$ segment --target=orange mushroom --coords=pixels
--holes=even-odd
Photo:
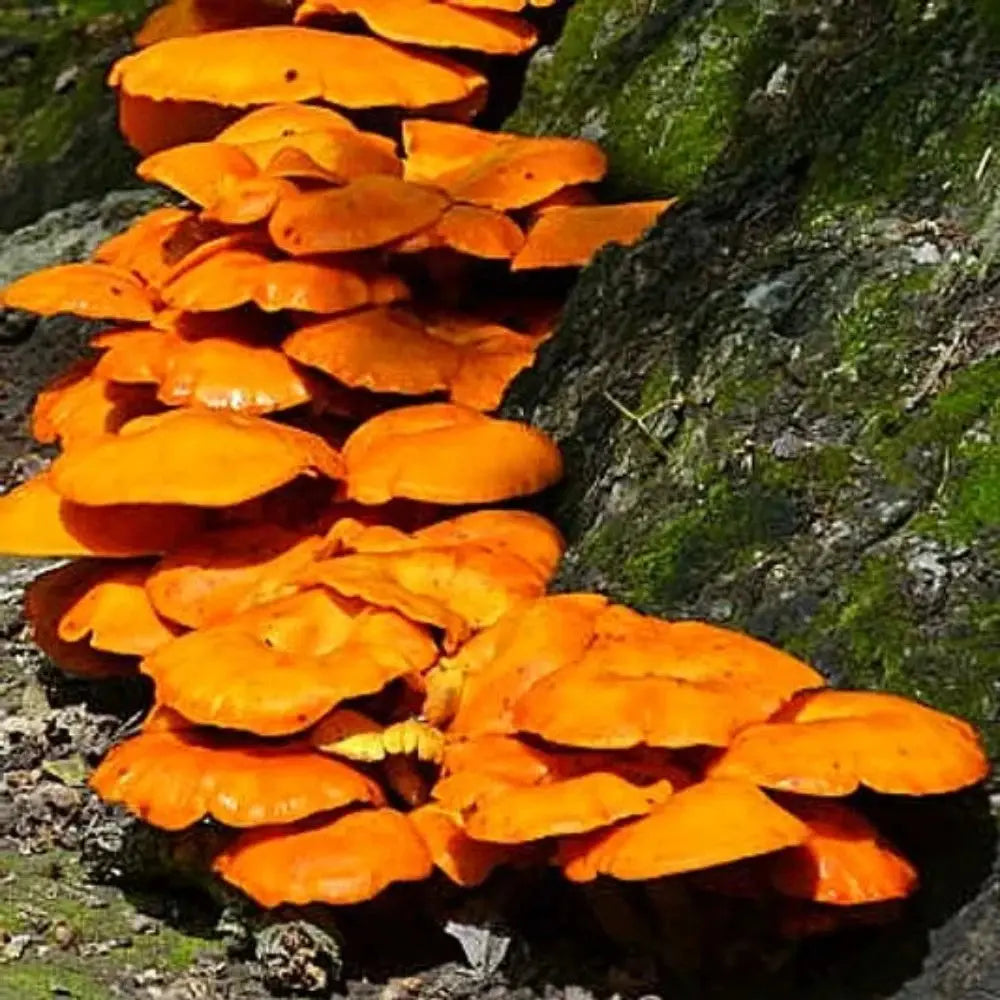
[[[426,229],[417,232],[393,245],[391,249],[399,253],[417,253],[440,248],[446,248],[468,256],[496,260],[512,260],[524,245],[525,237],[519,226],[505,214],[481,206],[457,204],[449,207],[438,220]]]
[[[862,815],[838,803],[788,796],[782,798],[781,805],[807,825],[811,834],[803,844],[780,853],[768,861],[770,882],[778,892],[787,896],[837,906],[865,905],[906,897],[916,889],[919,877],[912,865],[890,845]]]
[[[176,207],[157,208],[140,217],[129,228],[100,244],[92,254],[92,260],[132,272],[148,286],[158,288],[167,272],[187,250],[201,241],[196,214]]]
[[[406,407],[386,412],[365,422],[348,439],[342,451],[347,470],[347,495],[363,504],[379,504],[396,496],[442,504],[488,503],[534,493],[554,484],[563,474],[562,460],[557,446],[539,430],[519,424],[487,417],[469,408],[445,403]]]
[[[149,156],[164,149],[190,142],[207,140],[231,123],[237,112],[233,109],[206,102],[158,100],[121,91],[118,95],[118,125],[124,139],[143,156]]]
[[[25,589],[24,614],[33,641],[55,666],[66,673],[84,680],[97,680],[137,676],[137,666],[135,658],[98,651],[85,642],[64,640],[59,634],[59,623],[65,611],[86,589],[92,583],[94,568],[88,561],[70,564],[55,571],[42,574],[31,581]]]
[[[423,318],[405,307],[377,307],[302,326],[283,343],[283,350],[297,362],[320,370],[349,386],[380,392],[420,395],[445,390],[455,402],[481,410],[495,410],[511,380],[532,362],[540,340],[496,324],[456,315],[438,314]]]
[[[117,434],[88,439],[55,460],[49,474],[52,487],[67,500],[87,505],[179,503],[206,507],[225,507],[259,496],[302,475],[322,475],[336,479],[342,475],[342,462],[336,451],[314,435],[260,418],[220,412],[183,409],[133,420]]]
[[[85,358],[42,388],[37,397],[31,416],[31,433],[38,442],[49,444],[60,440],[64,448],[72,447],[74,443],[87,438],[115,432],[132,418],[156,412],[160,409],[155,399],[144,389],[115,385],[94,373],[95,362]]]
[[[0,497],[0,552],[13,556],[58,557],[95,556],[113,558],[128,558],[163,554],[196,532],[203,524],[204,512],[188,507],[173,505],[112,505],[101,507],[89,507],[68,501],[55,490],[46,472]]]
[[[57,618],[57,634],[60,640],[69,643],[87,642],[94,649],[129,656],[145,656],[175,637],[176,631],[156,614],[145,591],[145,581],[149,571],[148,565],[109,566],[98,562],[82,564],[86,572],[81,571],[79,562],[48,571],[45,575],[54,593],[61,593],[66,597],[63,606],[50,608],[52,616]]]
[[[580,658],[592,640],[597,619],[607,605],[607,600],[599,595],[574,594],[547,597],[522,605],[506,615],[495,625],[477,635],[452,658],[442,660],[428,677],[428,702],[424,713],[434,721],[452,720],[449,729],[453,733],[467,736],[515,732],[512,709],[518,698],[539,679]]]
[[[298,24],[321,15],[354,15],[360,17],[374,34],[394,42],[439,48],[467,49],[494,55],[516,55],[527,51],[537,43],[537,31],[529,22],[496,12],[474,12],[434,0],[303,0],[296,10],[295,19]]]
[[[828,690],[802,693],[767,721],[744,729],[712,768],[712,774],[751,781],[768,788],[822,796],[847,796],[861,785],[886,794],[923,795],[950,792],[982,781],[989,772],[989,763],[975,729],[964,721],[909,700],[885,693]]]
[[[481,74],[443,57],[415,54],[374,38],[344,35],[301,27],[276,26],[224,31],[202,36],[174,38],[120,59],[110,71],[109,83],[129,95],[161,100],[194,101],[241,107],[272,103],[319,100],[352,108],[378,107],[419,108],[465,100],[485,90],[486,80]]]
[[[552,207],[543,212],[531,226],[522,249],[514,258],[511,266],[513,271],[543,268],[577,267],[586,265],[602,247],[610,243],[629,245],[637,242],[646,231],[653,226],[660,215],[674,204],[675,199],[617,205],[593,205]]]
[[[404,177],[408,180],[438,186],[455,200],[502,211],[523,208],[546,199],[564,187],[599,181],[607,170],[606,158],[598,146],[586,140],[522,136],[509,133],[488,133],[463,125],[425,120],[409,120],[402,125],[405,152]]]
[[[385,245],[431,225],[439,219],[449,204],[448,198],[435,189],[411,183],[397,177],[375,174],[362,177],[340,188],[303,192],[280,200],[268,223],[268,231],[275,246],[294,256],[328,253],[340,253],[368,249]]]
[[[642,745],[676,748],[699,745],[726,746],[745,725],[766,719],[798,691],[823,685],[823,678],[801,661],[748,636],[700,622],[667,622],[644,616],[622,606],[609,606],[597,621],[596,637],[580,660],[542,677],[513,705],[513,723],[519,729],[537,734],[554,743],[603,749],[625,748]]]
[[[311,750],[306,744],[291,742],[272,744],[203,731],[176,728],[147,730],[112,749],[94,773],[89,784],[105,802],[121,804],[150,824],[168,830],[181,830],[208,816],[231,827],[254,827],[295,822],[309,816],[355,804],[383,805],[384,797],[377,783],[346,764]]]
[[[219,198],[221,185],[225,182],[249,181],[257,178],[260,172],[256,163],[240,148],[215,141],[190,143],[163,150],[143,160],[136,169],[140,178],[172,189],[202,208],[211,205]]]
[[[436,657],[436,648],[425,630],[395,614],[336,599],[319,590],[310,590],[254,607],[217,625],[205,627],[173,640],[142,662],[141,669],[155,681],[158,700],[196,723],[254,732],[263,736],[287,735],[304,730],[344,700],[375,693],[396,678],[428,668]]]
[[[172,331],[139,329],[115,335],[110,348],[97,363],[96,374],[114,383],[151,383],[156,385],[156,398],[166,406],[198,406],[237,413],[262,414],[295,407],[311,400],[312,392],[309,380],[278,350],[223,336],[189,340]],[[120,421],[107,430],[117,430],[124,421]],[[118,386],[119,394],[128,391]]]
[[[391,809],[365,809],[330,818],[319,818],[292,825],[244,832],[214,860],[214,870],[265,908],[287,903],[300,905],[314,902],[342,905],[370,900],[392,883],[424,880],[432,873],[433,863],[426,845],[407,816]]]
[[[196,260],[192,254],[181,268],[176,270],[160,292],[164,302],[176,309],[194,312],[215,312],[228,310],[250,303],[267,312],[290,310],[328,314],[341,313],[364,306],[395,301],[408,297],[409,292],[403,280],[386,273],[374,273],[359,262],[314,260],[276,260],[261,250],[225,246]]]
[[[269,103],[246,113],[221,131],[214,137],[216,141],[240,147],[289,138],[302,134],[329,131],[359,131],[349,118],[333,109],[320,105],[281,101]],[[390,140],[385,140],[391,150],[396,145]]]
[[[322,537],[264,522],[217,529],[198,535],[173,550],[156,564],[147,580],[147,591],[156,610],[167,619],[195,628],[217,624],[250,608],[288,595],[300,589],[295,577],[328,545]]]
[[[103,263],[76,263],[53,266],[31,273],[13,282],[0,291],[0,308],[24,310],[46,316],[67,313],[88,318],[142,322],[150,320],[154,315],[155,307],[149,291],[131,272]]]
[[[566,877],[581,883],[605,874],[622,880],[646,880],[717,866],[744,858],[760,856],[807,843],[810,835],[809,827],[750,784],[726,779],[715,779],[699,782],[669,797],[646,816],[597,833],[562,841],[558,858]]]
[[[521,851],[509,845],[482,842],[472,839],[449,813],[431,802],[409,812],[408,818],[423,841],[435,865],[454,883],[467,889],[481,885],[497,867],[523,857]]]
[[[306,586],[320,584],[346,597],[355,597],[377,606],[394,609],[412,620],[437,626],[446,632],[446,648],[452,650],[472,632],[492,624],[519,601],[542,596],[547,580],[531,564],[517,557],[469,544],[445,548],[421,548],[416,550],[344,555],[314,563],[303,571],[301,579]]]
[[[171,38],[196,35],[238,27],[283,23],[291,19],[295,0],[169,0],[148,16],[135,37],[137,47],[145,47]]]

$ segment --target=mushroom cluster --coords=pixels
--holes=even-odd
[[[100,246],[89,261],[50,268],[15,281],[0,296],[2,306],[111,322],[91,339],[92,354],[42,391],[31,418],[34,437],[61,450],[44,472],[0,498],[0,548],[7,554],[72,560],[35,578],[25,598],[35,642],[64,671],[92,680],[141,674],[152,679],[156,700],[139,733],[113,748],[91,778],[98,795],[169,831],[208,821],[232,830],[213,870],[262,904],[359,903],[394,883],[427,879],[435,868],[461,887],[478,886],[501,864],[558,866],[569,880],[691,878],[711,891],[784,899],[790,927],[827,928],[911,893],[915,870],[846,799],[861,786],[888,795],[942,794],[983,780],[989,766],[971,725],[894,695],[831,690],[812,668],[758,640],[702,622],[654,620],[592,594],[545,595],[564,548],[557,529],[541,516],[508,504],[551,487],[563,473],[558,446],[539,430],[493,416],[508,385],[555,329],[559,308],[516,272],[583,266],[607,242],[634,242],[671,202],[597,205],[594,190],[607,165],[593,142],[482,131],[468,123],[484,104],[495,59],[529,51],[538,35],[528,0],[173,0],[149,17],[134,52],[112,68],[125,136],[144,155],[138,174],[182,196]]]

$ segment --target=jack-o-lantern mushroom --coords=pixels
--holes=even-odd
[[[66,313],[87,318],[139,322],[150,321],[157,309],[148,288],[132,273],[112,265],[96,262],[58,265],[28,274],[6,286],[0,293],[0,308],[23,310],[46,316]]]
[[[285,903],[302,905],[316,902],[345,905],[369,900],[393,883],[425,880],[432,874],[433,860],[422,838],[408,816],[388,808],[354,810],[332,818],[320,817],[294,825],[246,831],[214,860],[214,871],[266,908]]]
[[[140,669],[154,680],[159,701],[196,723],[272,736],[290,735],[306,729],[343,701],[375,693],[397,678],[428,669],[437,657],[437,649],[426,631],[395,613],[369,608],[356,602],[340,601],[320,590],[309,590],[251,608],[216,625],[204,627],[167,643],[142,662]]]
[[[672,795],[643,817],[588,835],[561,841],[558,859],[566,877],[575,882],[588,882],[604,874],[618,879],[643,881],[718,866],[749,857],[764,855],[805,844],[811,834],[808,826],[749,783],[723,779],[702,781]]]
[[[116,504],[99,507],[88,506],[68,501],[54,488],[47,471],[0,497],[0,551],[7,555],[35,557],[83,557],[128,558],[161,555],[198,531],[204,525],[204,511],[177,504]]]
[[[189,727],[145,731],[111,749],[93,775],[89,784],[105,802],[119,803],[150,824],[168,830],[181,830],[208,816],[230,827],[255,827],[287,823],[354,804],[382,805],[385,799],[377,783],[341,761],[324,755],[299,742],[270,743]]]
[[[127,95],[161,101],[201,102],[243,108],[279,102],[320,101],[349,108],[385,107],[415,109],[467,100],[486,88],[486,79],[480,73],[449,59],[407,51],[375,38],[347,35],[301,27],[279,26],[221,31],[208,35],[172,38],[120,59],[111,70],[109,83]]]
[[[989,772],[989,763],[975,729],[964,721],[900,697],[884,693],[828,690],[802,693],[767,720],[742,730],[711,770],[714,775],[750,781],[767,788],[810,795],[839,797],[852,794],[861,784],[881,794],[926,795],[951,792],[982,781]]]
[[[195,406],[244,414],[259,415],[296,407],[313,399],[312,380],[298,369],[277,349],[226,335],[188,338],[172,330],[138,328],[96,337],[92,346],[108,348],[97,363],[95,373],[124,393],[130,386],[155,385],[155,399],[165,406]]]
[[[33,582],[33,618],[54,623],[58,639],[65,643],[85,643],[95,650],[126,656],[144,657],[175,637],[178,632],[155,612],[144,588],[149,569],[149,564],[107,564],[97,560],[71,563],[46,572]]]
[[[306,531],[295,531],[265,522],[214,529],[198,535],[173,549],[153,567],[145,584],[154,607],[163,617],[191,628],[200,628],[222,622],[256,605],[290,595],[301,588],[297,578],[329,545],[323,537]]]
[[[453,200],[505,212],[530,206],[551,196],[563,188],[602,180],[607,170],[607,161],[599,147],[586,140],[522,136],[510,133],[490,133],[464,125],[419,119],[403,122],[403,139],[405,151],[404,176],[407,180],[436,186],[446,192]]]
[[[374,34],[389,41],[434,48],[471,50],[491,55],[518,55],[531,49],[537,42],[538,32],[528,21],[506,14],[487,11],[474,11],[433,0],[303,0],[295,12],[296,23],[306,23],[318,16],[327,15],[338,16],[353,15],[361,19]]]
[[[638,241],[655,223],[659,216],[674,204],[674,199],[615,205],[594,205],[551,207],[542,212],[528,230],[523,247],[514,258],[511,266],[513,271],[547,268],[579,267],[588,264],[601,248],[610,243],[629,245]]]
[[[97,373],[95,360],[87,358],[81,361],[43,387],[36,398],[30,421],[32,436],[41,443],[50,444],[59,441],[64,448],[72,447],[73,443],[87,438],[115,432],[132,419],[157,412],[161,409],[155,397],[144,387],[119,385]]]
[[[449,199],[438,190],[388,175],[374,174],[362,177],[343,186],[302,192],[280,198],[268,222],[268,232],[275,246],[293,256],[351,252],[383,246],[430,226],[441,217],[449,205]]]
[[[513,708],[514,726],[557,744],[609,750],[645,745],[669,748],[728,745],[738,731],[749,724],[766,719],[799,691],[823,686],[824,678],[801,661],[749,636],[700,622],[664,622],[613,604],[603,612],[596,625],[596,637],[580,660],[542,677],[518,699]]]
[[[343,476],[339,453],[316,436],[259,418],[221,412],[181,409],[132,421],[117,434],[82,441],[75,450],[60,455],[49,469],[49,483],[63,498],[92,507],[114,504],[169,503],[208,507],[225,507],[257,497],[302,475],[322,475],[335,479]]]
[[[493,624],[516,604],[541,596],[556,568],[562,544],[545,520],[520,513],[496,511],[489,523],[497,533],[505,521],[510,521],[514,533],[503,546],[484,530],[477,539],[475,527],[464,531],[445,522],[408,536],[388,538],[380,528],[364,529],[346,546],[356,551],[337,554],[304,567],[300,577],[304,585],[324,585],[339,594],[394,609],[413,620],[437,626],[446,632],[446,647],[451,651],[473,632]],[[345,531],[338,524],[334,533]]]
[[[195,261],[194,254],[176,270],[162,288],[161,295],[165,303],[175,309],[190,312],[222,312],[252,303],[265,312],[297,311],[330,315],[368,306],[401,300],[410,296],[405,282],[391,273],[377,271],[363,260],[337,259],[288,260],[260,250],[241,247],[224,247]]]
[[[556,483],[562,477],[562,460],[558,448],[542,431],[517,423],[488,417],[470,408],[441,403],[407,407],[388,411],[362,424],[347,440],[343,449],[349,497],[365,504],[380,504],[397,497],[451,505],[489,503],[538,492]]]
[[[299,363],[318,369],[346,385],[381,392],[415,395],[446,391],[453,402],[486,411],[497,408],[509,383],[519,372],[531,364],[542,338],[523,334],[494,323],[446,313],[423,316],[403,307],[376,307],[301,326],[285,341],[282,349]]]

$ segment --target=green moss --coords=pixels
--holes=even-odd
[[[199,956],[222,956],[222,946],[215,941],[185,934],[166,925],[159,925],[157,934],[137,934],[131,927],[136,911],[120,891],[104,887],[93,887],[85,882],[78,858],[70,852],[56,851],[45,855],[24,857],[11,852],[0,853],[0,875],[5,889],[0,901],[0,930],[12,933],[52,934],[37,924],[37,914],[44,913],[47,920],[63,922],[72,934],[74,944],[64,950],[53,944],[44,959],[34,959],[31,949],[23,959],[0,969],[0,1000],[48,1000],[54,985],[64,986],[72,997],[85,999],[109,996],[109,985],[131,970],[154,968],[168,974],[187,970]],[[106,952],[80,956],[78,947],[113,940],[120,944]]]
[[[534,67],[522,104],[509,123],[511,128],[534,132],[590,133],[600,140],[611,161],[610,189],[614,194],[667,193],[684,196],[694,190],[728,143],[735,119],[751,89],[761,84],[766,62],[757,46],[774,4],[748,0],[729,0],[696,17],[674,17],[668,4],[619,0],[583,0],[574,7],[554,54]],[[658,12],[648,20],[660,30],[644,31],[640,24],[651,11]]]
[[[908,81],[900,75],[850,142],[834,151],[819,153],[813,164],[801,209],[804,219],[824,225],[832,213],[840,216],[846,211],[872,218],[891,204],[902,201],[915,190],[943,193],[972,214],[974,222],[985,217],[1000,171],[990,151],[1000,128],[1000,85],[987,86],[972,100],[960,89],[937,86],[932,78],[947,69],[929,61],[925,73],[912,73]]]

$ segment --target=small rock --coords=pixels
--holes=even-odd
[[[158,921],[151,917],[145,914],[136,914],[130,921],[130,930],[136,934],[142,934],[153,935],[158,933],[160,928]]]
[[[339,946],[334,939],[314,925],[300,920],[268,926],[256,936],[256,957],[262,968],[264,984],[273,991],[319,995],[327,995],[343,973]]]
[[[63,94],[74,88],[79,77],[80,71],[79,67],[74,65],[66,68],[59,73],[53,84],[53,92],[57,94]]]
[[[0,958],[4,961],[15,961],[21,959],[24,955],[32,940],[31,934],[14,934],[5,943],[0,954]]]
[[[61,949],[66,950],[70,948],[76,943],[77,937],[77,931],[64,921],[58,921],[52,927],[50,933],[55,944]]]

